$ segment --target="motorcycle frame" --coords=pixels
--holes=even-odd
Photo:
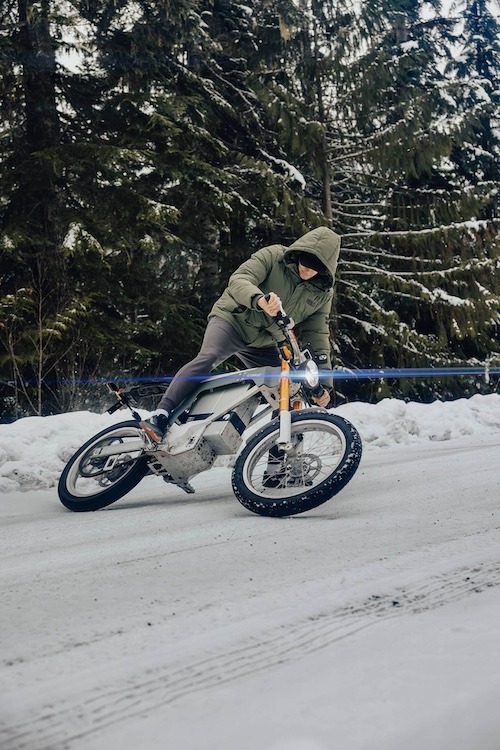
[[[276,444],[280,450],[292,451],[291,426],[291,398],[297,395],[292,408],[302,408],[307,397],[307,390],[301,395],[302,382],[292,380],[292,370],[297,369],[310,357],[309,353],[301,351],[290,319],[283,315],[281,326],[285,341],[280,347],[281,367],[254,368],[231,374],[214,375],[203,381],[170,415],[170,426],[164,442],[156,444],[144,433],[134,441],[127,441],[126,453],[142,452],[147,455],[150,469],[168,482],[174,483],[188,492],[193,492],[189,479],[204,470],[210,468],[218,455],[235,455],[243,442],[243,433],[265,417],[269,412],[279,410],[279,430]],[[97,448],[95,456],[108,457],[110,466],[125,449],[116,444]],[[120,406],[127,406],[136,420],[140,421],[140,415],[132,409],[126,392],[110,383],[110,388],[116,395]],[[263,401],[268,405],[262,410],[256,411]]]

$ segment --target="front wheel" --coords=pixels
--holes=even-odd
[[[315,409],[291,412],[292,450],[285,452],[277,449],[276,443],[279,432],[279,419],[275,419],[252,437],[237,458],[232,475],[233,490],[239,502],[249,510],[260,515],[280,517],[301,513],[316,507],[327,501],[341,490],[351,479],[359,466],[362,450],[361,438],[352,424],[340,416]]]
[[[142,432],[136,421],[127,421],[108,427],[85,443],[70,459],[60,477],[58,488],[59,497],[63,505],[73,511],[94,511],[109,505],[122,497],[137,485],[148,471],[147,459],[142,450]]]

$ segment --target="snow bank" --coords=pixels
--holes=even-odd
[[[430,404],[408,403],[393,399],[386,399],[377,404],[349,403],[335,411],[350,420],[361,433],[365,449],[378,448],[390,448],[411,443],[434,441],[443,441],[475,435],[488,437],[494,434],[500,435],[500,395],[493,394],[448,402],[435,402]],[[48,417],[32,417],[21,419],[11,425],[0,425],[0,492],[24,491],[54,487],[66,462],[81,444],[108,425],[127,418],[121,412],[112,416],[86,412],[75,412]]]
[[[69,413],[46,417],[30,417],[21,419],[9,425],[0,425],[0,493],[21,490],[45,489],[56,486],[64,465],[75,451],[89,438],[112,423],[122,421],[127,418],[124,414],[110,416],[106,414],[98,414],[85,411]]]
[[[376,404],[352,403],[338,408],[336,412],[350,420],[358,429],[362,437],[365,448],[372,446],[383,448],[393,447],[397,445],[431,441],[444,441],[471,436],[500,434],[500,394],[476,395],[470,398],[447,402],[436,401],[429,404],[409,402],[393,399],[385,399]]]

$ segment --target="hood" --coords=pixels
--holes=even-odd
[[[305,234],[286,249],[284,256],[285,261],[290,262],[294,262],[294,254],[300,252],[306,252],[318,257],[328,270],[331,276],[333,282],[335,276],[340,250],[340,236],[330,229],[326,227],[319,227]]]

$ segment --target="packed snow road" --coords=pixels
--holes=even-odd
[[[97,513],[72,514],[59,505],[55,489],[6,493],[1,501],[0,598],[2,675],[0,745],[3,750],[94,750],[108,748],[258,750],[449,750],[498,750],[500,739],[498,700],[500,693],[500,432],[495,428],[484,434],[365,451],[360,470],[340,495],[313,512],[283,520],[251,516],[231,495],[229,469],[217,468],[195,478],[196,495],[188,496],[150,476],[125,499]]]

